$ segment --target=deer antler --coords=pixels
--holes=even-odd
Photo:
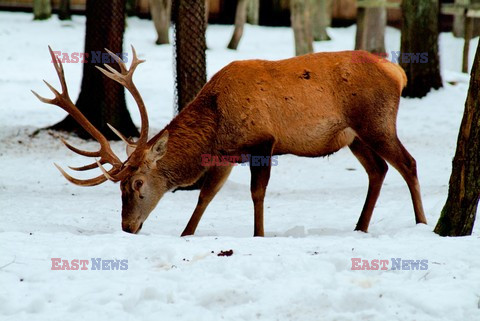
[[[100,143],[100,150],[94,152],[81,150],[71,145],[62,139],[67,148],[78,154],[89,157],[101,157],[94,163],[80,167],[69,167],[73,170],[82,171],[93,169],[98,167],[102,170],[102,175],[91,179],[82,180],[74,178],[67,174],[62,168],[55,164],[65,178],[75,184],[83,186],[93,186],[104,182],[108,179],[114,181],[119,181],[125,174],[125,167],[122,171],[123,164],[119,158],[113,152],[108,141],[91,123],[80,111],[71,100],[68,94],[68,90],[65,79],[63,67],[49,46],[50,54],[62,88],[61,94],[52,86],[48,82],[44,81],[49,88],[54,94],[56,98],[50,99],[42,97],[32,90],[32,93],[41,101],[45,103],[55,105],[63,109],[69,114],[95,139]],[[137,58],[135,50],[132,45],[133,59],[129,71],[121,59],[108,50],[106,51],[118,62],[121,72],[121,74],[108,65],[104,65],[110,72],[103,69],[99,68],[104,74],[118,82],[127,88],[133,96],[140,110],[142,125],[140,139],[135,143],[127,139],[111,126],[109,126],[117,135],[131,147],[140,148],[145,147],[148,136],[148,117],[145,106],[141,97],[132,80],[133,73],[138,65],[144,61]],[[102,164],[110,163],[113,167],[108,171],[104,169]]]
[[[107,70],[100,67],[96,66],[104,75],[114,80],[125,87],[130,92],[137,104],[141,118],[141,130],[139,139],[135,143],[127,139],[117,130],[110,125],[107,124],[113,132],[123,140],[129,147],[133,147],[137,150],[142,150],[146,145],[148,138],[149,123],[148,116],[145,105],[141,96],[133,82],[133,74],[138,65],[146,61],[138,59],[135,48],[131,45],[133,58],[129,69],[127,69],[125,64],[122,59],[106,48],[105,49],[118,64],[120,68],[120,73],[105,63],[104,66]]]

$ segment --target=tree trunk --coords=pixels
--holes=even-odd
[[[332,0],[314,0],[314,8],[312,24],[313,24],[313,37],[314,41],[325,41],[331,39],[327,32],[327,27],[330,27],[331,23]]]
[[[437,89],[442,87],[442,81],[440,73],[440,69],[438,51],[438,0],[405,0],[402,2],[403,18],[403,22],[401,36],[401,53],[423,54],[425,52],[428,56],[428,61],[423,63],[418,61],[412,62],[407,59],[403,60],[403,58],[399,61],[406,73],[408,80],[407,85],[403,92],[403,96],[408,97],[424,97],[432,88]]]
[[[173,17],[175,41],[175,64],[176,100],[177,110],[181,111],[188,103],[192,101],[203,86],[207,81],[207,75],[205,49],[207,48],[205,37],[206,26],[205,23],[205,0],[193,0],[189,1],[181,0],[174,0],[172,9],[173,11]]]
[[[174,35],[176,82],[176,100],[177,110],[179,111],[191,102],[206,82],[206,43],[205,34],[206,30],[205,19],[205,0],[194,0],[188,1],[178,0],[174,0],[172,9],[173,13],[174,31]]]
[[[157,33],[157,37],[156,44],[169,44],[169,29],[171,21],[171,0],[149,0],[150,7],[150,11],[155,28]]]
[[[250,24],[254,25],[258,25],[259,24],[259,20],[260,4],[259,0],[248,0],[247,15],[247,22]]]
[[[246,0],[238,0],[237,5],[235,19],[235,26],[233,34],[230,42],[226,48],[236,50],[237,48],[243,33],[243,31],[247,16],[247,7],[248,1]]]
[[[174,34],[175,68],[176,88],[176,105],[179,112],[194,99],[206,82],[206,40],[205,36],[206,30],[206,19],[205,0],[192,0],[187,2],[182,0],[173,0],[172,14],[173,12]],[[203,175],[196,183],[188,187],[178,188],[178,190],[191,190],[198,189],[202,186],[204,179]]]
[[[472,38],[473,32],[474,19],[470,17],[465,17],[464,22],[465,22],[464,33],[465,31],[464,40],[463,54],[462,63],[462,72],[464,73],[468,73],[469,61],[470,43]]]
[[[357,26],[356,35],[355,50],[365,50],[374,53],[385,53],[385,42],[386,14],[386,8],[367,8],[359,7],[357,10]]]
[[[83,75],[80,93],[76,105],[91,123],[109,139],[119,139],[107,126],[107,122],[119,130],[126,136],[138,136],[138,132],[132,121],[125,102],[124,87],[100,73],[94,66],[102,66],[102,53],[107,58],[113,68],[119,70],[117,65],[103,49],[107,48],[116,53],[122,53],[123,36],[125,24],[125,0],[87,0],[86,14],[87,18],[86,24],[85,53],[89,54],[87,61],[83,66]],[[51,127],[53,129],[75,132],[83,138],[91,138],[69,115],[63,121]],[[131,53],[127,53],[127,60],[130,60]]]
[[[313,39],[312,30],[313,32],[312,24],[311,9],[312,0],[290,0],[291,20],[291,24],[293,29],[295,42],[295,53],[297,56],[313,52]]]
[[[205,0],[205,26],[208,27],[209,18],[210,14],[210,2],[209,0]]]
[[[453,14],[453,19],[452,32],[455,37],[463,38],[464,34],[465,16],[462,12],[462,14],[454,15]],[[463,0],[455,0],[454,3],[458,4],[459,2],[463,2]]]
[[[137,0],[126,0],[126,12],[127,16],[135,16],[137,13]]]
[[[472,234],[480,193],[480,43],[477,47],[476,54],[471,74],[470,84],[463,117],[457,141],[457,147],[452,166],[452,171],[449,183],[449,190],[447,200],[444,206],[439,220],[434,231],[441,236],[463,236]]]
[[[51,5],[50,0],[34,0],[33,3],[34,20],[45,20],[50,18],[51,16],[52,9]]]
[[[58,15],[59,20],[71,20],[71,19],[70,0],[60,0]]]

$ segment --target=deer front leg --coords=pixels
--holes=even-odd
[[[197,205],[186,227],[182,233],[181,236],[193,235],[204,212],[211,201],[217,193],[221,188],[227,179],[233,167],[234,166],[214,166],[207,172],[206,177],[201,189]]]
[[[273,147],[273,142],[269,142],[255,148],[250,157],[251,185],[251,194],[254,205],[254,236],[264,236],[264,199],[270,175],[271,167],[271,159]],[[264,158],[268,156],[268,161]]]

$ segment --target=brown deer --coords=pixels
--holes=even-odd
[[[101,146],[97,152],[79,150],[62,140],[69,149],[81,155],[98,158],[93,164],[70,169],[80,171],[99,168],[103,174],[91,179],[81,180],[72,177],[55,164],[66,179],[75,184],[83,186],[93,186],[109,180],[120,183],[122,195],[122,230],[136,234],[163,195],[174,188],[193,184],[204,174],[205,179],[201,189],[197,206],[181,236],[193,234],[206,208],[227,179],[233,166],[202,166],[202,155],[228,156],[242,159],[239,155],[266,156],[286,154],[311,157],[326,156],[348,146],[366,170],[369,180],[368,194],[355,230],[366,232],[388,167],[387,161],[400,172],[409,187],[417,223],[426,223],[416,171],[416,162],[399,141],[396,131],[396,120],[401,92],[407,81],[404,71],[397,65],[366,52],[361,52],[363,63],[355,63],[353,57],[358,51],[316,53],[278,61],[252,60],[232,62],[214,75],[193,100],[158,134],[148,140],[148,117],[144,103],[132,79],[135,70],[141,62],[132,46],[133,58],[129,70],[120,58],[109,52],[119,65],[120,72],[107,65],[99,70],[108,77],[123,85],[134,97],[141,115],[141,134],[136,142],[126,138],[114,128],[110,127],[128,146],[128,158],[124,163],[113,153],[107,140],[85,117],[72,102],[68,94],[63,68],[50,49],[51,56],[62,87],[61,94],[46,82],[55,95],[54,99],[46,99],[33,92],[43,102],[56,105],[68,112]],[[251,162],[251,194],[254,205],[254,236],[264,236],[263,203],[272,166],[253,166]],[[102,166],[107,163],[113,166],[108,171]]]

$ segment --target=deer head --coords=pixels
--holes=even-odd
[[[35,96],[42,102],[58,106],[68,113],[100,144],[100,149],[94,152],[81,150],[71,145],[62,139],[65,146],[74,152],[83,156],[96,158],[94,163],[80,167],[69,167],[75,171],[84,171],[98,168],[102,171],[102,175],[89,179],[82,180],[72,177],[56,164],[55,165],[65,178],[76,185],[85,186],[94,186],[109,180],[115,182],[121,182],[122,202],[122,228],[125,232],[136,233],[141,229],[143,223],[165,192],[169,189],[168,180],[160,171],[156,171],[154,176],[151,172],[157,169],[157,164],[165,155],[167,150],[168,134],[166,129],[149,142],[148,137],[149,122],[147,112],[142,98],[132,80],[133,74],[137,66],[145,60],[138,60],[135,50],[132,45],[133,58],[129,70],[121,59],[110,51],[105,49],[116,61],[120,68],[120,73],[105,63],[105,69],[97,67],[103,74],[124,86],[132,95],[137,103],[141,118],[141,129],[139,139],[135,142],[127,138],[109,124],[110,129],[123,141],[127,144],[127,159],[124,163],[114,154],[108,141],[91,123],[80,111],[70,99],[61,62],[55,56],[51,48],[49,48],[53,63],[63,91],[60,93],[52,86],[48,82],[44,81],[56,97],[49,100],[32,91]],[[104,168],[105,163],[112,167],[108,170]]]

